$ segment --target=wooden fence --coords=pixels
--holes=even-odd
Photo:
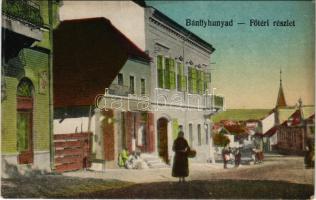
[[[91,166],[90,158],[92,150],[92,133],[88,132],[84,133],[62,134],[54,134],[55,164],[55,172],[61,172],[78,170],[87,168]]]

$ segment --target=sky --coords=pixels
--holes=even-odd
[[[214,46],[216,50],[211,56],[212,82],[216,94],[225,95],[226,108],[271,108],[275,107],[279,87],[280,69],[282,69],[282,82],[286,100],[288,105],[295,105],[300,97],[305,105],[314,105],[315,77],[315,3],[307,1],[188,1],[146,1],[147,5],[155,7],[175,21]],[[211,26],[205,28],[196,26],[186,26],[186,19],[199,20],[233,20],[235,24],[231,27],[222,28]],[[295,27],[275,27],[271,25],[274,20],[295,20]],[[249,26],[250,19],[269,20],[269,27],[257,27]],[[237,22],[245,22],[238,26]]]

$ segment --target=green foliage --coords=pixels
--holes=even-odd
[[[213,116],[212,117],[213,122],[215,122],[216,123],[221,121],[222,120],[226,120],[241,121],[251,119],[258,120],[266,116],[272,110],[268,109],[228,109],[224,112],[221,112]]]
[[[17,96],[26,97],[31,97],[32,95],[32,85],[27,81],[22,81],[19,85],[17,91]]]
[[[223,147],[230,143],[230,141],[228,137],[223,134],[219,133],[215,133],[213,136],[213,139],[214,145],[221,146]]]
[[[177,138],[179,130],[179,126],[178,121],[177,119],[173,119],[172,124],[172,130],[173,140]]]
[[[29,22],[35,25],[42,26],[43,24],[43,20],[41,16],[39,7],[35,4],[30,2],[31,1],[21,0],[18,1],[14,0],[3,0],[2,3],[2,13],[6,15],[14,18],[18,18]]]

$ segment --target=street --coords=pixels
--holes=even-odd
[[[190,164],[190,173],[186,183],[178,183],[176,178],[171,177],[171,168],[159,169],[137,170],[114,169],[103,172],[80,171],[64,173],[64,176],[56,175],[37,176],[29,178],[2,179],[2,197],[18,198],[22,197],[27,198],[92,198],[252,198],[291,198],[306,199],[313,195],[314,191],[314,169],[304,169],[303,161],[303,157],[271,157],[267,156],[265,162],[259,165],[249,165],[236,168],[231,167],[224,170],[222,164]]]

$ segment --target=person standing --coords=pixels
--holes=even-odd
[[[188,158],[187,154],[190,150],[188,143],[184,137],[184,132],[182,131],[181,130],[178,134],[178,136],[174,142],[173,144],[173,148],[172,148],[175,153],[172,171],[172,176],[175,177],[179,177],[179,182],[185,182],[185,176],[186,178],[189,174],[188,162]]]
[[[229,157],[230,153],[230,151],[228,147],[228,145],[226,145],[222,150],[222,156],[224,165],[224,169],[227,169],[227,164],[230,159],[230,155]]]
[[[241,153],[239,148],[237,148],[235,152],[235,167],[239,167],[241,160]]]

